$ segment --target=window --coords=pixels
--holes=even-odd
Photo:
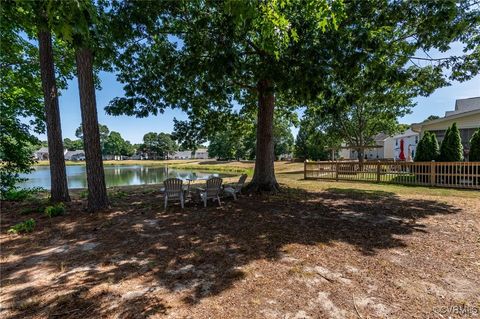
[[[416,135],[415,138],[415,144],[419,143],[418,142],[418,135]]]
[[[398,139],[395,140],[395,145],[398,146]]]

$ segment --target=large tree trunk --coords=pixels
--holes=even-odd
[[[52,45],[52,40],[50,32],[46,30],[42,30],[38,32],[39,50],[40,63],[42,86],[44,95],[45,111],[49,155],[51,182],[51,200],[54,202],[61,202],[70,201],[66,172],[59,108],[58,94],[56,84]]]
[[[108,199],[103,166],[96,103],[93,73],[93,56],[92,51],[88,48],[80,48],[76,50],[76,61],[80,100],[82,119],[83,136],[85,153],[88,193],[88,202],[87,209],[90,211],[100,210],[108,207]]]
[[[273,127],[275,99],[273,84],[270,80],[262,80],[257,83],[258,97],[257,130],[256,139],[256,158],[253,179],[247,187],[248,191],[256,192],[261,191],[279,191],[279,186],[275,178],[274,165],[274,161],[275,157],[274,152]]]

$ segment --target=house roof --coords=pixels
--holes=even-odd
[[[391,138],[395,139],[400,138],[412,136],[418,135],[419,133],[414,131],[410,128],[404,132],[391,136]]]
[[[65,155],[65,157],[70,157],[76,155],[83,155],[86,153],[82,150],[77,150],[75,151],[67,151]]]
[[[48,153],[48,147],[41,147],[40,149],[35,152],[37,153]]]
[[[433,124],[440,123],[444,121],[470,116],[474,114],[480,114],[480,97],[473,97],[475,98],[462,99],[456,100],[455,107],[455,111],[447,111],[444,117],[437,119],[426,121],[419,123],[413,123],[411,126],[412,130],[416,132],[421,132],[422,126],[427,125]]]

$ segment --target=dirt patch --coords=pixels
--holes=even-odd
[[[90,214],[83,211],[84,201],[75,193],[65,215],[49,219],[38,213],[21,214],[34,203],[2,203],[1,247],[1,318],[267,318],[406,318],[438,317],[434,310],[444,306],[465,305],[478,307],[480,296],[480,234],[479,215],[480,199],[454,197],[400,196],[393,193],[338,189],[316,192],[285,187],[283,192],[273,196],[243,196],[237,201],[227,200],[222,207],[210,204],[205,210],[201,205],[187,204],[186,210],[174,205],[164,210],[156,187],[128,187],[128,197],[112,199],[112,208],[106,211]],[[8,227],[27,218],[36,218],[37,226],[33,233],[25,235],[6,234]]]

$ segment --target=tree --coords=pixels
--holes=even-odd
[[[83,139],[85,150],[88,195],[87,208],[90,212],[108,207],[108,200],[103,167],[98,120],[96,105],[94,65],[94,52],[97,59],[97,64],[101,64],[102,60],[107,58],[103,54],[107,50],[100,50],[101,46],[108,48],[109,38],[102,32],[107,24],[107,20],[103,19],[105,7],[102,1],[94,3],[90,0],[79,0],[70,2],[56,2],[50,6],[54,9],[49,18],[49,22],[58,37],[72,45],[75,51],[75,60],[79,91],[82,122]]]
[[[446,156],[445,156],[448,151],[447,149],[449,142],[448,142],[451,130],[451,127],[448,127],[445,132],[445,134],[441,144],[440,147],[439,157],[438,160],[443,161]]]
[[[477,129],[470,139],[469,161],[473,162],[474,161],[480,161],[480,129]]]
[[[110,133],[110,132],[109,128],[105,125],[99,123],[98,126],[99,126],[99,130],[100,142],[102,149],[103,149],[104,144],[108,137]],[[83,132],[83,124],[81,123],[79,127],[76,129],[75,134],[75,135],[78,139],[83,140],[84,137]]]
[[[46,16],[46,8],[40,5],[39,12],[38,35],[41,74],[44,97],[49,154],[50,171],[51,181],[51,200],[54,202],[61,202],[70,201],[66,172],[60,117],[58,94],[56,82],[51,33],[48,24]]]
[[[334,139],[336,137],[329,136],[317,127],[316,123],[307,118],[305,118],[301,121],[299,131],[296,138],[294,152],[295,157],[305,160],[326,160],[330,158],[331,153],[330,148],[336,147],[340,146],[340,141]]]
[[[439,155],[439,149],[438,142],[434,133],[428,131],[424,133],[424,134],[418,143],[417,146],[414,159],[415,162],[421,162],[428,161],[437,160]]]
[[[66,138],[63,140],[63,144],[65,148],[69,151],[83,150],[83,141],[80,139],[74,140],[68,139],[70,138]]]
[[[218,121],[209,116],[202,116],[208,109],[227,110],[231,109],[235,100],[257,104],[256,164],[251,186],[253,190],[276,190],[278,186],[274,172],[274,158],[273,123],[276,91],[282,88],[290,88],[305,68],[298,69],[288,66],[295,61],[308,61],[299,56],[293,57],[294,50],[304,47],[299,43],[310,38],[310,42],[327,27],[334,25],[333,13],[337,10],[338,2],[328,5],[327,1],[315,1],[304,7],[298,0],[291,3],[245,1],[226,1],[209,3],[181,2],[156,7],[151,4],[149,10],[129,4],[118,8],[124,16],[130,14],[128,21],[132,27],[133,38],[147,38],[146,43],[132,45],[131,38],[124,42],[124,51],[118,59],[119,79],[126,84],[126,97],[115,99],[107,108],[108,112],[144,116],[161,111],[167,107],[179,107],[190,110],[196,115]],[[129,83],[133,75],[142,77],[144,61],[149,59],[154,63],[146,63],[154,67],[149,72],[160,89],[155,94],[147,87],[143,79],[136,83]],[[300,41],[297,28],[303,24],[310,33]],[[141,90],[147,98],[142,100],[134,98]],[[138,16],[138,11],[149,12],[150,16]],[[171,34],[179,40],[170,42],[167,34]],[[164,19],[163,23],[149,23]],[[148,25],[139,30],[138,25]],[[181,46],[173,43],[181,41]],[[153,52],[147,56],[147,51]]]
[[[1,17],[0,29],[2,35],[0,39],[0,97],[1,114],[0,123],[0,174],[0,190],[2,195],[8,190],[16,188],[17,183],[22,181],[18,174],[31,172],[32,166],[35,162],[32,156],[33,151],[38,147],[39,141],[32,133],[45,133],[45,116],[38,47],[28,39],[36,39],[36,23],[30,6],[34,3],[23,3],[3,2],[0,7]],[[65,84],[63,73],[58,85],[63,88]],[[60,70],[66,70],[61,63],[57,63]],[[59,48],[58,42],[54,42],[54,48]]]
[[[228,130],[223,131],[219,131],[210,139],[208,147],[208,153],[210,157],[216,158],[220,160],[224,160],[239,159],[240,157],[239,151],[241,148],[241,142],[242,136],[235,134]]]
[[[440,118],[439,116],[435,115],[431,115],[427,117],[424,121],[424,122],[427,121],[435,120]]]
[[[116,60],[119,80],[124,83],[125,97],[114,99],[107,108],[109,113],[142,116],[161,113],[166,107],[179,107],[190,112],[205,130],[220,130],[223,125],[214,114],[231,112],[238,102],[243,111],[257,106],[256,162],[254,175],[250,186],[250,190],[276,190],[278,186],[274,173],[273,113],[275,108],[307,106],[317,103],[326,105],[325,113],[347,112],[355,104],[365,109],[379,103],[386,108],[390,108],[388,101],[381,98],[392,89],[396,94],[387,94],[389,100],[398,95],[403,98],[391,108],[409,106],[412,98],[420,94],[427,95],[448,82],[442,69],[451,68],[450,79],[466,80],[478,73],[478,54],[472,51],[478,41],[478,10],[467,1],[455,2],[350,1],[346,2],[334,1],[235,1],[155,3],[120,3],[113,8],[117,16],[125,17],[124,24],[131,27],[125,31],[125,41],[119,41],[120,53]],[[463,57],[447,57],[423,66],[411,62],[430,58],[415,57],[414,52],[438,48],[444,52],[454,40],[465,43],[467,51]],[[358,136],[359,146],[369,142]],[[354,85],[347,83],[352,77]],[[356,91],[348,93],[352,86]]]
[[[10,30],[20,37],[36,38],[39,47],[38,54],[39,54],[38,65],[40,72],[43,91],[44,109],[44,114],[36,120],[45,120],[48,142],[50,166],[51,190],[51,200],[55,202],[70,201],[69,197],[63,148],[58,99],[57,76],[64,77],[69,77],[72,72],[72,66],[69,51],[61,42],[57,40],[53,43],[47,12],[48,2],[33,2],[8,2],[2,3],[2,24],[6,22]],[[62,61],[55,67],[54,55],[54,50],[60,51],[62,58],[56,61]],[[60,87],[64,86],[65,82],[61,79]]]
[[[276,159],[280,159],[282,155],[290,155],[293,151],[294,142],[294,138],[290,126],[290,121],[284,120],[280,117],[276,117],[274,120],[273,130],[273,134],[274,154]]]
[[[457,162],[463,160],[463,146],[461,142],[460,132],[457,127],[456,123],[453,123],[451,127],[448,128],[440,148],[440,161],[451,162]]]
[[[170,134],[164,133],[158,133],[150,132],[145,134],[143,138],[142,150],[148,154],[150,158],[157,159],[155,158],[160,157],[166,159],[176,151],[178,150],[178,146],[172,138]]]
[[[103,152],[104,155],[116,155],[131,156],[134,151],[133,147],[129,141],[124,140],[118,132],[112,131],[106,139],[105,142]]]

